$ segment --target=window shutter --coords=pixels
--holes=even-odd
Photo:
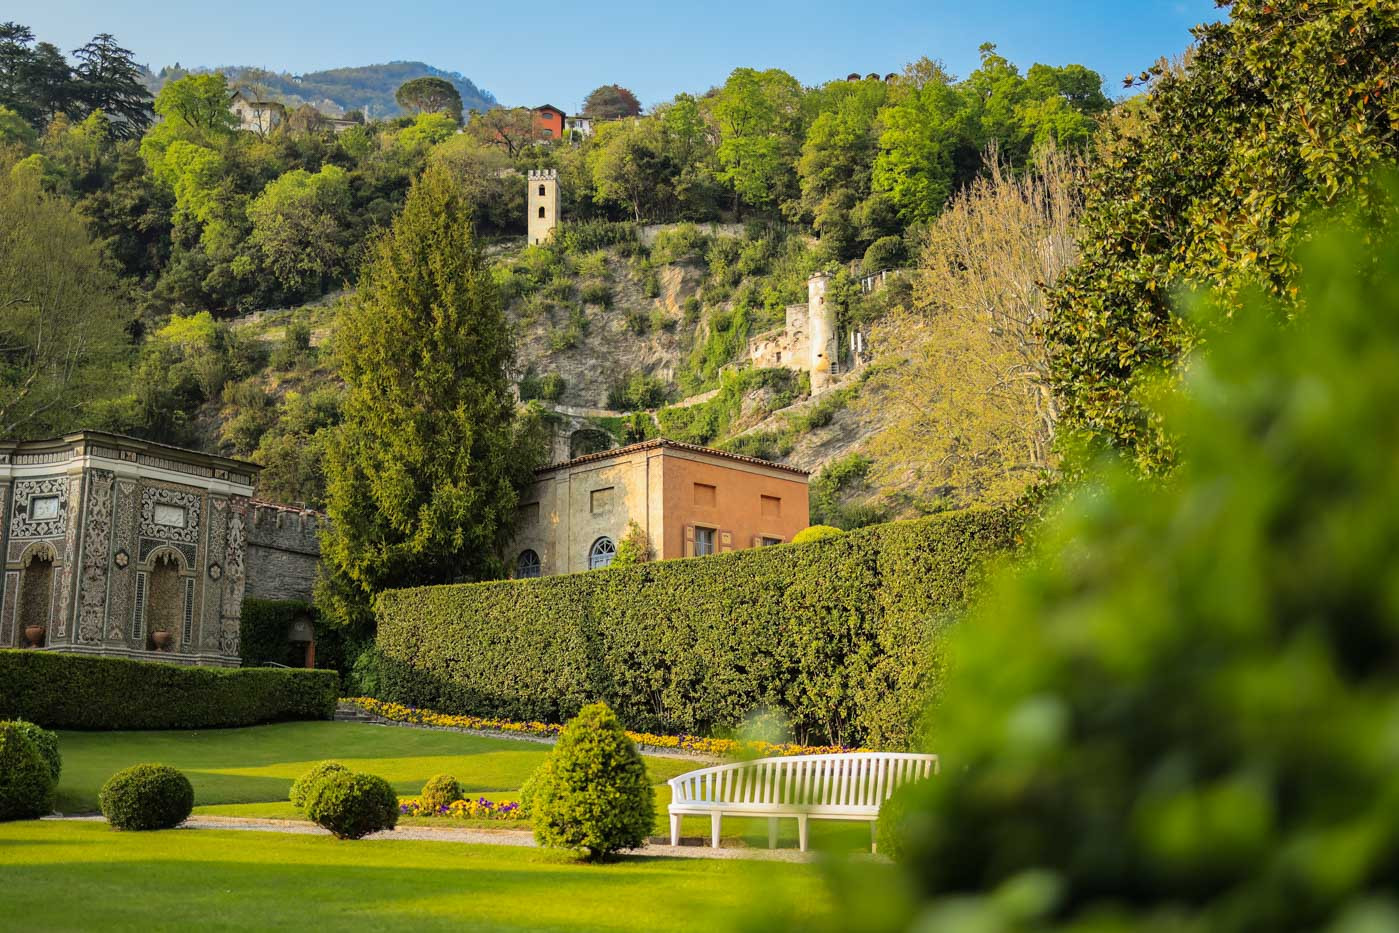
[[[722,530],[719,534],[720,539],[719,552],[724,553],[733,551],[732,536],[731,532]]]
[[[695,557],[695,525],[686,525],[684,531],[685,535],[684,546],[684,557]]]

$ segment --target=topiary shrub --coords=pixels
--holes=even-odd
[[[11,725],[19,729],[33,744],[49,767],[56,785],[61,775],[62,762],[57,735],[32,723],[21,720],[14,720],[7,723],[0,723],[0,725]]]
[[[462,798],[462,788],[453,776],[446,774],[438,774],[429,779],[425,784],[419,798],[421,804],[434,810],[442,810],[455,801]]]
[[[341,839],[358,839],[371,833],[395,828],[400,810],[397,796],[387,781],[375,775],[342,770],[329,773],[314,785],[306,801],[306,812],[309,818]]]
[[[112,827],[119,830],[141,831],[173,828],[183,822],[192,811],[194,795],[190,782],[180,771],[168,766],[157,764],[140,764],[115,773],[102,787],[99,794],[100,809]]]
[[[618,851],[643,845],[654,821],[654,798],[644,763],[634,743],[626,736],[618,719],[604,703],[588,705],[565,726],[551,755],[522,789],[522,805],[533,822],[535,839],[541,846],[583,850],[589,859],[605,858]]]
[[[793,544],[803,544],[843,535],[844,531],[836,527],[828,525],[814,525],[806,528],[797,533],[792,540]]]
[[[292,804],[298,808],[304,808],[314,788],[322,779],[331,774],[349,771],[345,766],[335,761],[324,761],[315,765],[296,780],[290,788],[289,799]]]
[[[56,781],[49,764],[20,723],[0,723],[0,821],[37,818],[51,812]]]

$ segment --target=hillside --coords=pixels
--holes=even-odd
[[[165,84],[189,73],[219,72],[227,76],[230,84],[255,90],[260,95],[280,102],[291,108],[309,103],[327,115],[336,116],[357,109],[373,120],[402,115],[394,97],[396,89],[406,81],[421,77],[438,77],[450,81],[461,94],[464,111],[484,111],[498,106],[495,97],[460,73],[441,70],[422,62],[392,62],[365,66],[339,68],[296,75],[286,72],[274,72],[253,66],[222,66],[214,68],[185,69],[178,65],[161,69],[158,74],[147,72],[146,84],[154,94]]]
[[[493,248],[492,259],[518,339],[517,385],[523,402],[540,405],[554,433],[554,460],[661,435],[813,470],[813,520],[852,526],[912,510],[895,489],[875,490],[866,483],[870,465],[860,448],[885,425],[878,405],[855,405],[877,365],[862,366],[815,395],[804,370],[754,367],[748,356],[748,338],[781,325],[782,307],[805,299],[806,278],[815,261],[807,238],[765,228],[724,235],[707,235],[691,224],[653,230],[649,248],[629,236],[630,224],[593,226],[617,242],[586,250],[565,237],[560,249],[541,249],[513,241]],[[328,354],[340,295],[304,308],[257,313],[230,322],[234,345],[243,347],[246,377],[227,384],[217,402],[203,406],[193,425],[202,447],[256,460],[267,466],[261,494],[279,500],[320,504],[319,462],[328,427],[337,421],[339,388]],[[898,289],[888,289],[878,301],[897,300]]]

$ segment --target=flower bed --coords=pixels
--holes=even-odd
[[[519,802],[495,802],[483,797],[473,800],[459,799],[448,805],[437,808],[427,807],[415,798],[400,803],[400,814],[404,816],[427,817],[436,817],[466,820],[521,820],[525,818]]]
[[[354,697],[341,700],[356,705],[373,715],[386,720],[431,726],[550,737],[556,737],[562,729],[562,725],[539,722],[524,722],[467,715],[445,714],[364,697]],[[626,735],[639,745],[665,749],[677,749],[717,758],[745,755],[765,757],[837,753],[866,750],[832,746],[805,746],[790,743],[746,742],[733,739],[711,738],[689,735],[662,735],[628,731]]]

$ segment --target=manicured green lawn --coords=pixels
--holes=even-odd
[[[810,866],[732,861],[636,858],[609,865],[578,864],[559,853],[532,849],[394,840],[339,841],[329,837],[229,831],[175,830],[153,833],[117,833],[103,823],[27,822],[0,824],[0,873],[9,879],[5,899],[7,919],[31,930],[256,930],[361,928],[379,930],[725,930],[764,911],[766,929],[810,926],[830,905],[820,874]]]
[[[302,817],[286,800],[292,782],[315,763],[329,758],[388,779],[400,796],[415,796],[429,777],[439,773],[452,774],[472,796],[485,796],[493,800],[518,800],[519,788],[550,751],[549,745],[519,740],[497,739],[444,731],[337,722],[297,722],[233,729],[133,732],[59,732],[63,769],[55,807],[63,813],[96,812],[99,787],[117,770],[142,762],[157,762],[175,767],[187,774],[195,790],[197,814],[297,819]],[[665,808],[670,799],[665,780],[704,765],[701,761],[647,756],[648,771],[657,788],[655,835],[669,834]],[[813,822],[811,843],[814,848],[855,849],[869,846],[868,826]],[[766,847],[766,820],[725,819],[724,837]],[[501,821],[464,822],[422,819],[403,822],[433,825],[467,825],[527,829],[527,824]],[[684,835],[708,837],[708,818],[687,817],[681,827]],[[780,823],[780,845],[794,845],[796,832],[793,819]]]

